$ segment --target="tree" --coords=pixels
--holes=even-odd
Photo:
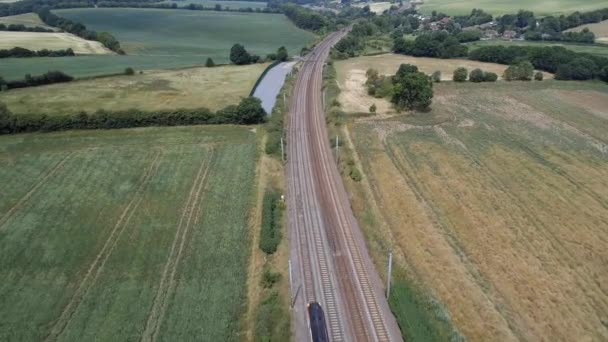
[[[528,61],[520,61],[520,62],[510,65],[505,71],[503,76],[507,81],[518,80],[528,81],[532,80],[533,75],[534,71],[534,66]]]
[[[253,61],[251,56],[242,45],[237,43],[232,46],[230,54],[230,58],[231,62],[237,65],[242,65],[249,64]]]
[[[288,54],[287,49],[283,46],[281,46],[277,51],[276,56],[276,60],[283,62],[288,60]]]
[[[214,67],[215,65],[214,61],[209,57],[208,57],[205,63],[205,66],[208,67]]]
[[[217,11],[222,11],[222,6],[220,4],[216,4],[214,7],[214,10]]]
[[[583,57],[579,57],[566,64],[559,66],[555,75],[555,78],[559,80],[585,80],[592,79],[595,75],[599,73],[597,65],[591,60]]]
[[[127,75],[131,76],[135,74],[135,72],[133,68],[129,67],[127,67],[126,69],[125,67],[124,74]]]
[[[473,70],[472,70],[469,75],[469,81],[477,83],[482,82],[486,79],[484,77],[484,73],[481,69],[477,68]]]
[[[539,71],[535,73],[534,78],[537,81],[542,81],[543,79],[543,73]]]
[[[458,67],[453,73],[453,81],[458,82],[465,82],[467,79],[468,75],[468,71],[467,69],[463,67]]]
[[[599,76],[602,81],[608,82],[608,66],[605,66],[601,71]]]
[[[398,83],[394,85],[393,94],[391,101],[395,104],[397,108],[401,108],[425,110],[429,107],[432,101],[433,93],[432,86],[433,84],[429,77],[420,72],[412,72],[401,78]]]
[[[396,74],[392,77],[393,84],[397,84],[401,82],[406,76],[410,74],[416,73],[419,71],[418,70],[417,66],[409,64],[401,64]],[[377,72],[376,70],[376,74],[377,76]],[[369,69],[372,70],[374,69]]]
[[[246,97],[248,98],[243,98],[236,108],[236,113],[238,117],[235,121],[239,124],[256,124],[264,121],[267,114],[261,105],[261,100],[255,97]]]
[[[377,108],[375,104],[372,104],[369,109],[369,112],[372,113],[376,113]]]
[[[438,70],[432,73],[431,78],[435,83],[440,83],[441,81],[441,71]]]

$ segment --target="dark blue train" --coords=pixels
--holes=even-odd
[[[321,306],[318,302],[313,301],[307,305],[308,309],[309,320],[310,324],[311,336],[313,342],[329,342],[329,339],[325,319],[323,310]]]

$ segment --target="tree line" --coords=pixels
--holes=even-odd
[[[0,134],[9,134],[41,131],[45,132],[78,129],[111,129],[156,126],[170,126],[216,124],[232,124],[247,125],[265,122],[266,114],[259,99],[252,97],[242,98],[238,105],[230,105],[214,113],[206,108],[189,109],[160,110],[149,112],[135,109],[120,111],[99,110],[90,114],[84,111],[79,113],[67,115],[23,114],[12,114],[5,105],[0,103]]]
[[[8,49],[0,49],[0,58],[16,58],[39,57],[56,57],[75,56],[74,52],[71,48],[60,50],[51,50],[45,49],[36,51],[23,48],[19,47]]]
[[[48,33],[55,32],[51,29],[48,29],[37,26],[35,27],[28,27],[22,24],[12,24],[6,25],[2,23],[0,23],[0,31],[22,32],[43,32]]]
[[[46,73],[41,75],[34,75],[26,74],[23,80],[18,80],[6,81],[0,77],[0,91],[5,91],[9,89],[22,88],[36,86],[46,85],[56,83],[61,83],[73,81],[73,77],[64,73],[60,71],[50,71]]]
[[[123,50],[122,50],[118,41],[114,36],[107,32],[98,33],[92,30],[88,30],[84,24],[70,20],[66,18],[63,18],[52,13],[48,7],[43,8],[36,12],[40,18],[45,24],[62,29],[62,30],[78,36],[84,39],[98,41],[107,48],[119,54],[125,54]]]

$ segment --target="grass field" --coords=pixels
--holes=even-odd
[[[43,49],[56,50],[72,48],[76,54],[111,54],[113,52],[106,48],[99,42],[86,40],[74,35],[67,33],[18,32],[0,31],[0,49],[10,49],[16,47],[20,47],[32,50],[41,50]]]
[[[26,13],[24,14],[16,15],[12,16],[0,17],[0,23],[7,25],[12,24],[21,24],[30,27],[43,27],[43,28],[56,30],[57,29],[46,25],[40,20],[39,16],[33,13]]]
[[[394,116],[381,115],[359,119],[350,125],[350,133],[367,182],[372,190],[370,202],[355,208],[378,208],[377,222],[367,234],[382,235],[382,250],[392,249],[399,263],[448,309],[442,316],[450,318],[469,341],[504,341],[527,340],[598,341],[608,339],[606,316],[608,309],[608,253],[606,249],[608,224],[608,86],[599,83],[563,82],[550,80],[542,82],[504,82],[480,84],[441,83],[436,85],[431,113]],[[361,210],[360,222],[374,221]]]
[[[263,56],[276,51],[282,45],[286,46],[291,54],[298,53],[302,47],[315,38],[313,34],[295,27],[284,15],[274,14],[242,13],[203,11],[110,8],[76,9],[56,11],[60,15],[83,22],[88,27],[98,31],[109,31],[117,37],[129,55],[125,56],[83,56],[76,59],[56,58],[5,59],[0,64],[0,75],[6,79],[22,78],[25,73],[38,74],[51,70],[61,70],[75,76],[79,77],[121,72],[127,67],[139,69],[159,69],[203,65],[207,57],[211,57],[217,63],[229,63],[230,48],[235,43],[241,42],[250,51]]]
[[[598,44],[593,45],[591,44],[570,44],[551,42],[522,41],[491,40],[486,40],[482,41],[478,41],[465,44],[472,50],[482,46],[494,45],[513,46],[560,46],[578,53],[589,53],[597,56],[608,57],[608,45]]]
[[[365,2],[361,2],[353,4],[353,6],[358,7],[363,7],[368,6],[370,7],[370,11],[378,14],[382,14],[385,10],[389,9],[393,4],[389,2],[373,2],[369,3]],[[395,4],[396,7],[399,4]]]
[[[239,341],[240,320],[245,312],[247,268],[250,251],[248,225],[256,159],[256,135],[246,128],[227,126],[205,127],[187,127],[84,131],[0,137],[0,177],[3,181],[0,199],[0,299],[0,340],[40,341],[46,339],[65,341],[100,340],[128,341],[151,337],[164,341],[184,340]]]
[[[242,97],[248,96],[256,81],[268,64],[255,64],[244,66],[225,66],[210,68],[193,68],[164,71],[147,71],[142,75],[109,77],[31,88],[16,89],[6,92],[0,92],[0,102],[5,103],[13,113],[39,113],[43,111],[48,114],[64,115],[82,111],[93,112],[99,109],[114,110],[125,110],[133,108],[150,111],[180,108],[196,108],[205,107],[214,111],[239,102]]]
[[[420,57],[414,57],[395,54],[387,54],[383,55],[358,57],[335,62],[338,77],[337,81],[342,90],[338,99],[346,112],[367,112],[372,103],[377,105],[377,113],[386,113],[395,111],[387,99],[377,99],[368,95],[364,84],[366,80],[366,72],[370,67],[378,70],[380,74],[389,75],[394,75],[401,64],[406,63],[416,65],[422,72],[430,74],[437,70],[441,71],[443,80],[451,80],[453,72],[457,67],[465,67],[470,71],[476,68],[502,75],[507,66],[504,65],[457,59],[440,59]],[[549,73],[545,73],[545,77],[550,77]]]
[[[449,15],[458,15],[469,14],[473,8],[480,8],[492,14],[497,15],[509,13],[516,13],[519,9],[523,9],[532,11],[537,15],[545,15],[566,14],[578,11],[583,12],[608,7],[606,0],[545,0],[537,1],[515,0],[476,0],[472,1],[462,0],[424,0],[423,4],[418,7],[421,12],[425,14],[429,14],[434,10],[445,13]]]
[[[604,21],[597,23],[583,25],[578,27],[567,30],[565,31],[571,31],[578,32],[586,28],[587,28],[596,35],[596,42],[603,43],[608,43],[608,20],[604,20]]]
[[[217,4],[221,5],[223,9],[224,8],[236,9],[241,8],[251,8],[255,10],[257,8],[263,8],[267,7],[267,2],[245,1],[231,1],[199,0],[184,0],[182,1],[164,1],[160,3],[176,3],[180,7],[191,4],[201,5],[205,7],[213,7]]]

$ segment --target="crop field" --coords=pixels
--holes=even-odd
[[[60,70],[77,77],[90,76],[122,72],[127,66],[137,69],[160,69],[203,65],[208,57],[212,57],[216,64],[229,62],[230,49],[234,43],[244,44],[248,51],[264,56],[275,51],[281,46],[287,47],[290,54],[297,54],[304,46],[315,38],[313,34],[295,27],[284,15],[274,14],[173,10],[108,8],[75,9],[55,11],[60,15],[80,22],[97,31],[108,31],[115,35],[129,55],[83,56],[75,58],[16,58],[4,59],[0,65],[0,75],[6,79],[22,78],[26,73],[40,74],[50,70]]]
[[[474,50],[479,47],[491,45],[516,46],[560,46],[578,53],[587,53],[598,56],[604,57],[608,57],[608,45],[598,44],[574,44],[551,42],[523,41],[489,40],[482,41],[478,41],[465,44],[469,46],[469,50]]]
[[[240,319],[245,311],[247,268],[250,251],[248,226],[256,160],[256,135],[246,128],[230,126],[199,127],[129,129],[106,131],[84,131],[0,137],[0,177],[3,181],[0,199],[0,294],[0,340],[42,341],[46,339],[62,341],[101,340],[198,340],[221,341],[239,340]]]
[[[604,20],[604,21],[597,23],[583,25],[578,27],[567,30],[565,31],[570,31],[579,32],[585,28],[587,28],[596,35],[596,42],[603,43],[608,43],[608,20]]]
[[[35,27],[35,26],[56,30],[55,28],[48,26],[41,21],[37,14],[31,13],[26,13],[24,14],[16,15],[12,16],[0,17],[0,23],[7,25],[12,24],[22,24],[26,26]]]
[[[521,9],[531,10],[538,15],[544,15],[567,14],[577,11],[584,12],[607,7],[606,0],[545,0],[537,1],[515,0],[476,0],[472,1],[466,0],[423,0],[423,4],[418,7],[421,12],[425,14],[429,14],[434,10],[445,13],[449,15],[458,15],[469,14],[473,8],[480,8],[492,14],[497,15],[509,13],[515,13]]]
[[[160,3],[176,3],[180,7],[191,4],[201,5],[205,7],[213,7],[217,4],[221,5],[223,9],[224,8],[236,9],[243,8],[251,8],[255,10],[257,8],[263,8],[267,7],[267,2],[245,1],[235,1],[197,0],[181,0],[179,1],[164,1]]]
[[[32,50],[41,50],[43,49],[56,50],[72,48],[76,54],[111,54],[113,52],[106,48],[99,42],[86,40],[74,35],[67,33],[17,32],[0,31],[0,49],[10,49],[16,47],[20,47]]]
[[[338,78],[338,83],[342,90],[338,99],[346,112],[367,112],[371,104],[376,104],[378,113],[386,113],[394,111],[387,99],[377,99],[368,95],[364,84],[366,80],[366,71],[370,68],[374,68],[384,75],[394,75],[401,64],[407,63],[415,65],[424,73],[430,74],[437,70],[441,71],[443,80],[451,80],[453,72],[457,67],[465,67],[470,71],[476,68],[497,73],[500,77],[508,66],[497,64],[458,59],[440,59],[421,57],[414,57],[394,54],[358,57],[335,62]],[[551,77],[548,73],[544,73],[546,77]]]
[[[150,111],[180,108],[196,108],[205,107],[214,111],[239,102],[242,97],[248,96],[256,81],[268,64],[254,64],[245,66],[223,66],[211,68],[200,67],[177,70],[150,71],[132,76],[114,76],[31,88],[15,89],[5,92],[0,92],[0,102],[5,103],[13,113],[44,113],[54,115],[62,115],[76,113],[81,111],[94,112],[99,109],[112,110],[127,110],[133,108]]]
[[[370,185],[374,206],[381,212],[376,219],[385,223],[389,230],[385,233],[375,225],[373,234],[382,234],[385,248],[392,248],[397,262],[425,286],[448,310],[443,317],[449,317],[469,341],[507,341],[524,340],[599,341],[608,339],[606,320],[608,307],[608,162],[608,86],[599,83],[563,82],[550,80],[541,82],[455,83],[437,83],[431,113],[382,115],[357,119],[348,128],[366,179]]]

